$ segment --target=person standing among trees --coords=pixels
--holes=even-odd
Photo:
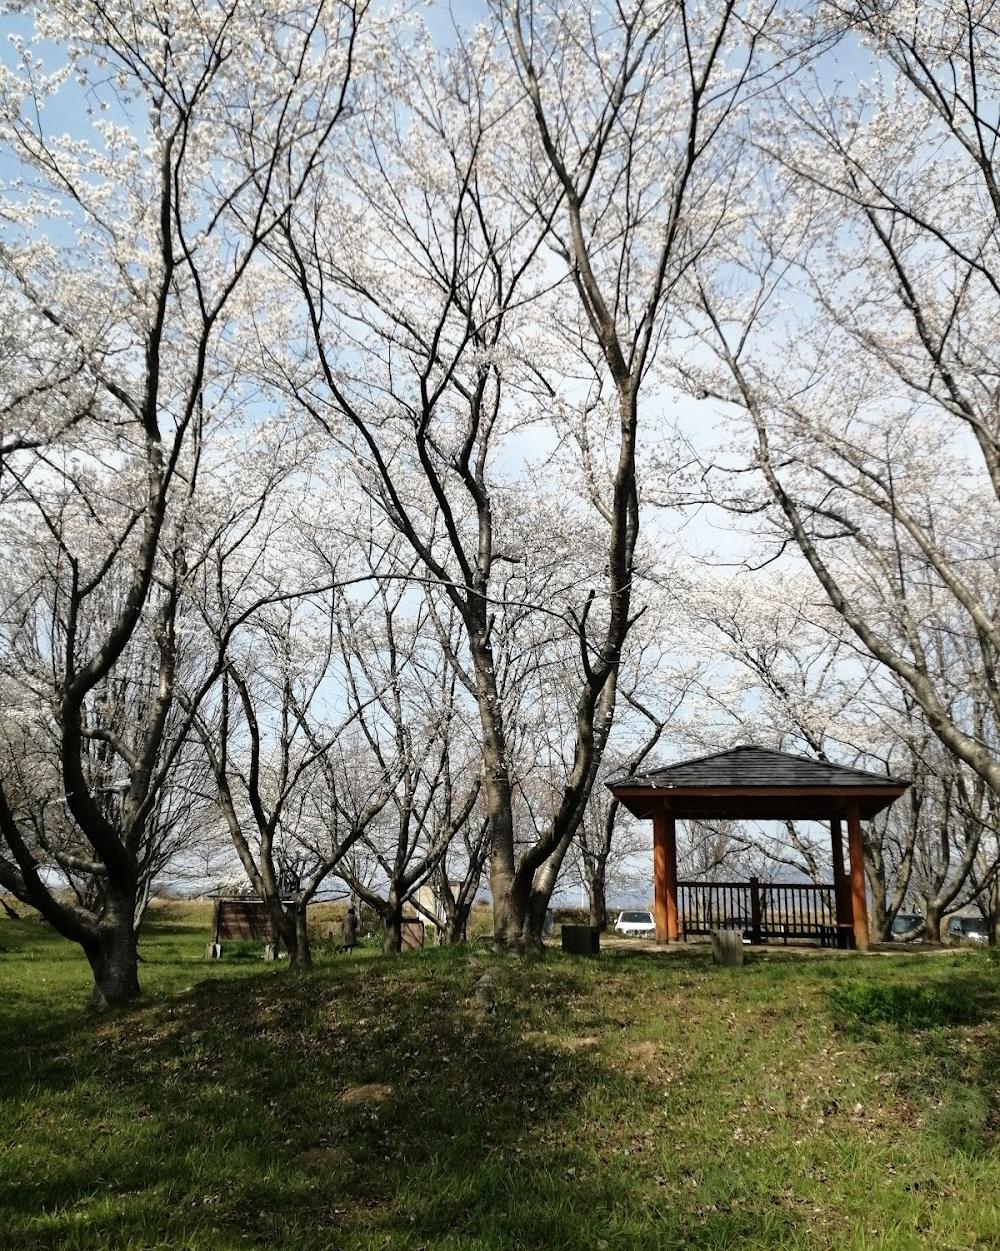
[[[341,948],[346,952],[351,952],[357,944],[357,933],[358,923],[357,914],[352,903],[348,909],[341,923]]]

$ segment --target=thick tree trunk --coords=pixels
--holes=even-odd
[[[467,941],[468,933],[468,927],[471,911],[471,904],[456,904],[450,911],[442,933],[444,945],[455,945]]]
[[[540,946],[540,940],[536,943],[531,934],[531,884],[515,875],[499,874],[495,870],[491,874],[491,889],[493,894],[494,938],[499,948],[512,952],[521,952]]]
[[[83,944],[94,978],[94,986],[88,1005],[94,1011],[126,1005],[138,999],[141,993],[138,977],[137,938],[134,927],[134,899],[120,896],[107,899],[98,940]]]
[[[20,918],[16,910],[12,907],[10,905],[5,898],[0,897],[0,907],[2,907],[5,914],[12,920],[19,920]]]
[[[494,942],[502,950],[517,951],[523,950],[527,931],[530,884],[519,882],[516,866],[512,796],[506,758],[506,746],[492,652],[484,619],[470,630],[470,646],[477,688],[477,701],[482,732],[483,799],[489,826],[491,852],[490,883],[493,900]]]
[[[528,885],[530,893],[528,922],[529,928],[526,949],[540,952],[544,946],[544,929],[549,905],[567,853],[577,829],[577,821],[567,825],[560,840],[548,857],[533,874]]]
[[[522,948],[528,920],[528,893],[513,875],[494,870],[491,874],[491,892],[493,896],[493,919],[494,939],[499,948],[515,951]]]
[[[864,866],[871,899],[870,922],[871,938],[875,941],[891,941],[891,928],[892,918],[887,907],[887,887],[884,863],[880,850],[866,841]]]
[[[875,941],[884,942],[891,940],[891,928],[892,920],[886,908],[885,891],[876,889],[875,883],[871,883],[871,878],[869,874],[869,881],[872,886],[870,921],[872,935]]]
[[[389,907],[382,917],[383,933],[383,953],[387,955],[399,954],[402,949],[402,906],[390,903]]]
[[[524,954],[539,953],[544,950],[544,930],[548,908],[562,864],[575,830],[572,826],[566,832],[549,857],[540,867],[531,872],[523,866],[508,879],[502,894],[497,893],[495,872],[491,883],[494,894],[494,932],[498,945],[507,950]]]
[[[286,943],[289,953],[289,970],[295,970],[310,968],[312,963],[307,924],[307,914],[305,906],[296,911],[294,919],[294,940],[290,945]]]
[[[294,940],[294,930],[288,923],[280,904],[276,901],[266,901],[271,922],[271,943],[276,955],[280,950],[283,944],[288,951],[293,950]]]
[[[291,912],[277,897],[266,897],[265,900],[271,922],[272,944],[276,954],[284,947],[289,959],[288,970],[296,970],[311,967],[311,950],[308,937],[306,909],[293,908]]]
[[[942,906],[936,902],[924,901],[925,937],[927,941],[936,943],[941,941],[941,932],[944,918]]]
[[[552,891],[532,889],[530,897],[528,913],[528,927],[526,941],[523,948],[527,952],[539,952],[544,950],[544,930],[547,913]]]

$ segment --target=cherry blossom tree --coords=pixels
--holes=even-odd
[[[37,908],[59,932],[81,944],[94,971],[94,1005],[124,1003],[139,994],[134,927],[141,863],[152,811],[186,736],[169,733],[180,652],[178,624],[192,562],[183,528],[197,490],[205,440],[245,407],[237,325],[250,321],[249,283],[259,251],[299,195],[346,104],[361,5],[272,5],[262,12],[240,5],[205,8],[183,0],[153,9],[128,1],[23,6],[31,34],[16,44],[17,64],[0,70],[0,142],[19,175],[4,182],[0,207],[6,234],[0,248],[3,300],[14,317],[15,372],[3,391],[2,472],[6,557],[37,572],[4,588],[3,623],[8,655],[36,652],[36,713],[55,739],[63,804],[84,852],[85,870],[103,880],[98,908],[68,899],[42,866],[0,777],[0,884]],[[105,693],[131,659],[150,664],[135,680],[150,690],[144,716],[126,743],[105,719]],[[122,797],[108,806],[90,745],[99,742],[114,752]],[[73,117],[76,133],[60,133],[48,120],[61,111]]]
[[[1000,713],[996,672],[1000,594],[995,536],[1000,518],[1000,462],[993,333],[1000,283],[993,99],[998,71],[994,23],[988,5],[827,5],[826,14],[865,59],[864,82],[834,87],[820,69],[789,84],[755,141],[768,173],[760,180],[754,215],[722,268],[699,270],[696,282],[704,313],[699,339],[715,356],[717,370],[695,352],[682,368],[696,389],[734,406],[742,463],[732,455],[721,461],[714,494],[734,510],[758,519],[772,556],[791,544],[800,551],[832,604],[868,652],[906,687],[933,733],[996,794],[1000,783],[995,733],[980,734],[972,707],[982,701]]]
[[[7,801],[37,865],[46,878],[65,887],[79,907],[96,914],[103,912],[108,875],[69,814],[62,789],[59,761],[59,740],[50,723],[38,717],[7,678],[4,683],[4,717],[0,749]],[[171,707],[163,733],[164,742],[171,745],[180,736],[181,744],[166,775],[150,788],[150,806],[143,835],[136,850],[136,894],[132,926],[138,934],[152,898],[187,867],[214,858],[210,810],[204,798],[205,786],[203,763],[183,739],[180,710]],[[149,717],[150,686],[138,676],[154,668],[149,658],[135,644],[149,642],[138,637],[114,677],[103,689],[102,725],[85,739],[84,764],[100,808],[110,821],[122,821],[130,777],[138,763],[133,726],[144,724]],[[33,681],[36,673],[21,670],[29,690],[42,694]]]
[[[712,239],[741,180],[733,174],[744,94],[764,81],[757,63],[769,17],[726,4],[716,20],[674,4],[607,9],[597,21],[570,7],[497,4],[488,25],[458,34],[453,48],[440,51],[426,34],[401,21],[386,42],[345,148],[289,219],[275,259],[298,289],[302,315],[273,359],[274,376],[317,422],[449,601],[463,625],[462,680],[478,708],[496,940],[508,949],[538,946],[546,906],[595,782],[613,716],[621,656],[639,605],[635,591],[639,512],[637,473],[640,392],[655,365],[681,277]],[[549,633],[569,664],[576,690],[558,798],[545,817],[517,779],[512,733],[498,675],[498,655],[515,650],[502,633],[514,621],[522,635]],[[582,469],[560,493],[533,475],[516,443],[530,430],[539,445],[555,442],[552,467],[573,458]],[[574,564],[560,584],[537,552],[535,514],[552,517]],[[293,350],[308,335],[310,354]]]

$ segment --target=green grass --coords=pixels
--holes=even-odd
[[[715,969],[699,950],[666,959],[624,952],[587,962],[552,953],[540,962],[508,961],[469,947],[386,960],[370,952],[320,957],[316,970],[300,977],[249,959],[203,964],[207,924],[176,911],[153,926],[143,945],[144,1004],[100,1021],[84,1016],[88,970],[74,949],[33,922],[0,922],[0,1246],[5,1251],[144,1249],[452,1249],[831,1248],[1000,1248],[1000,968],[986,953],[882,958],[767,956],[738,969]],[[476,1007],[474,986],[491,969],[494,1006]]]

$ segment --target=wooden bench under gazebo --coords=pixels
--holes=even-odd
[[[869,938],[861,821],[870,820],[906,792],[908,782],[769,749],[745,746],[614,780],[608,784],[615,797],[636,817],[653,820],[654,915],[657,942],[676,942],[687,935],[740,924],[752,940],[806,938],[867,951]],[[812,821],[829,822],[833,871],[831,884],[681,882],[677,878],[676,823],[679,819]],[[848,832],[849,873],[845,873],[842,834],[844,821]]]

